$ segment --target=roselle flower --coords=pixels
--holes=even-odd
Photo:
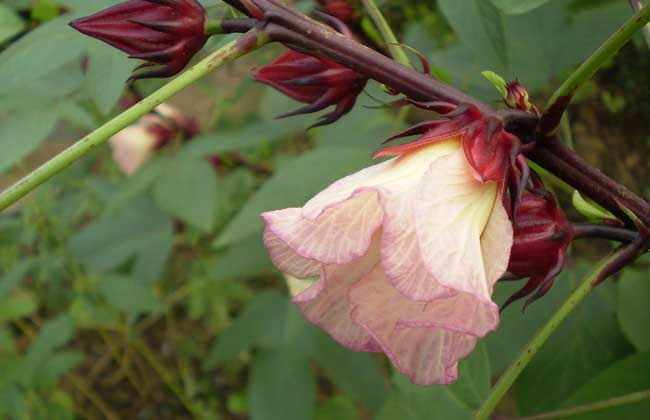
[[[511,274],[519,278],[529,278],[524,287],[510,297],[506,302],[503,307],[536,291],[525,303],[524,309],[531,303],[545,295],[551,288],[555,278],[561,271],[564,266],[566,250],[573,238],[573,228],[562,211],[558,206],[552,194],[542,189],[536,189],[535,192],[525,193],[517,209],[517,216],[514,226],[514,237],[508,269]]]
[[[74,20],[70,25],[78,31],[102,41],[129,54],[129,57],[146,61],[139,68],[160,65],[158,69],[134,75],[132,79],[163,77],[170,77],[180,72],[203,46],[207,40],[205,33],[206,14],[198,0],[128,0],[87,17]]]
[[[123,173],[130,176],[145,162],[153,156],[157,150],[163,147],[175,138],[187,140],[198,133],[198,125],[194,120],[184,115],[171,105],[161,104],[151,113],[144,116],[135,124],[124,129],[108,140],[111,147],[113,158]]]
[[[269,85],[295,100],[308,104],[295,111],[282,115],[278,118],[317,112],[331,106],[336,106],[331,113],[321,117],[319,122],[311,127],[333,123],[346,114],[352,109],[358,96],[366,86],[367,78],[356,72],[326,58],[308,55],[293,51],[289,51],[272,63],[259,68],[254,76],[257,81]]]
[[[512,226],[499,194],[506,175],[497,180],[481,178],[468,157],[462,134],[458,130],[446,136],[382,150],[377,156],[397,155],[392,158],[337,181],[311,199],[302,207],[267,212],[260,215],[265,223],[264,242],[273,262],[281,271],[302,280],[320,275],[319,280],[292,299],[306,318],[329,334],[341,344],[355,351],[383,352],[388,356],[398,371],[409,376],[413,383],[423,385],[452,383],[457,379],[457,362],[473,350],[478,339],[496,328],[499,322],[499,308],[491,299],[494,284],[507,269],[512,241]],[[483,159],[474,158],[484,168]]]

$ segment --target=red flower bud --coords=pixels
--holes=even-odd
[[[514,235],[508,269],[511,274],[519,278],[530,278],[525,286],[507,300],[502,309],[516,300],[529,295],[536,289],[536,293],[528,299],[524,307],[543,296],[547,293],[553,284],[555,278],[561,271],[564,265],[566,249],[572,240],[574,235],[572,226],[567,220],[551,193],[542,189],[538,189],[522,195],[521,201],[517,208],[517,217],[513,225]]]
[[[323,8],[326,13],[337,18],[342,22],[349,23],[354,20],[355,16],[355,10],[353,6],[346,0],[318,0],[318,2]]]
[[[259,68],[254,76],[257,81],[269,85],[295,100],[308,104],[295,111],[282,115],[279,118],[316,112],[333,105],[337,106],[334,111],[320,118],[320,121],[312,126],[322,126],[334,122],[350,111],[354,105],[358,96],[364,88],[367,81],[367,78],[346,67],[325,58],[307,55],[293,51],[289,51],[272,63]]]
[[[203,46],[207,39],[205,32],[205,11],[197,0],[129,0],[89,16],[75,20],[69,25],[81,32],[104,42],[129,54],[131,58],[140,59],[146,61],[136,69],[158,65],[162,67],[132,76],[132,80],[145,78],[170,77],[180,72]]]
[[[539,115],[539,111],[529,100],[529,92],[516,80],[510,81],[506,84],[507,96],[503,99],[508,107],[528,112],[531,111],[537,115]]]

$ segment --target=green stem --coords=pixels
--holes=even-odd
[[[224,33],[223,28],[221,22],[221,20],[207,20],[205,24],[205,35],[210,36],[222,34]]]
[[[399,43],[390,26],[381,12],[373,0],[361,0],[365,8],[377,27],[381,34],[393,59],[406,67],[412,67],[409,59]]]
[[[650,47],[650,24],[645,24],[642,30],[647,46]],[[642,9],[643,6],[640,0],[629,0],[629,2],[631,6],[635,13]]]
[[[646,6],[633,15],[630,19],[611,36],[577,69],[568,78],[558,89],[552,96],[547,107],[551,107],[558,99],[563,97],[572,96],[577,90],[581,86],[590,79],[607,60],[617,53],[620,49],[639,29],[643,28],[650,19],[650,6]]]
[[[533,337],[514,361],[499,379],[484,402],[475,415],[476,420],[487,420],[500,401],[535,355],[551,335],[567,317],[589,294],[594,288],[594,283],[605,269],[621,255],[626,249],[622,249],[603,259],[594,271],[583,279],[579,286],[574,290],[560,307]]]
[[[545,420],[558,419],[581,414],[588,413],[629,404],[650,400],[650,390],[646,390],[604,400],[555,411],[521,418],[518,420]]]
[[[266,44],[268,40],[265,34],[255,30],[251,30],[238,39],[226,45],[210,55],[155,92],[138,103],[109,121],[25,176],[0,194],[0,210],[3,210],[70,165],[106,141],[121,130],[128,126],[189,85],[216,69]]]

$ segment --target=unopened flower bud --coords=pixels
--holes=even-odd
[[[206,17],[204,9],[197,0],[128,0],[87,17],[77,19],[70,23],[72,27],[81,32],[104,42],[129,54],[131,58],[140,59],[146,61],[137,69],[159,65],[159,68],[132,76],[133,80],[137,79],[173,76],[181,71],[206,42],[205,27]]]
[[[527,90],[516,80],[507,83],[506,85],[507,95],[504,100],[507,106],[514,109],[517,109],[528,112],[532,110],[536,115],[538,112],[536,107],[530,103],[529,98],[529,94]]]
[[[293,51],[289,51],[272,63],[258,69],[255,75],[257,81],[271,86],[295,100],[308,104],[292,112],[280,116],[280,118],[309,113],[317,112],[333,105],[335,106],[334,111],[322,117],[314,126],[326,125],[336,121],[351,110],[355,103],[358,96],[362,91],[367,81],[366,77],[346,67],[325,58],[307,55]]]
[[[546,294],[553,284],[555,278],[561,271],[564,266],[566,249],[574,237],[573,228],[551,194],[543,189],[523,194],[521,201],[517,207],[517,214],[514,226],[514,236],[508,268],[508,272],[519,278],[528,278],[526,285],[520,290],[509,298],[503,307],[536,291],[526,302],[526,306]]]

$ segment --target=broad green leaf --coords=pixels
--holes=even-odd
[[[357,410],[352,399],[346,396],[337,396],[327,400],[319,405],[316,416],[316,420],[358,420]]]
[[[420,387],[409,383],[408,378],[397,374],[393,378],[394,389],[391,393],[387,402],[375,418],[377,420],[391,420],[395,419],[414,420],[469,420],[473,418],[473,413],[486,396],[490,386],[490,370],[484,345],[480,341],[474,352],[467,358],[459,362],[458,381],[453,386],[442,386]]]
[[[126,54],[114,48],[104,44],[97,43],[91,45],[88,52],[88,66],[86,83],[91,97],[97,105],[100,112],[107,115],[115,105],[122,94],[126,85],[126,81],[135,66],[133,61],[128,59]]]
[[[210,231],[213,226],[217,204],[216,199],[216,194],[218,186],[216,173],[208,161],[204,159],[174,159],[168,163],[162,173],[155,182],[153,189],[153,197],[157,204],[164,210],[172,215],[177,216],[183,221],[206,232]]]
[[[271,273],[276,270],[269,257],[263,242],[257,234],[252,236],[242,239],[227,248],[222,255],[218,257],[214,265],[214,268],[210,270],[210,276],[217,281],[225,279],[240,279],[250,278],[265,273]]]
[[[135,257],[135,261],[131,271],[131,277],[140,282],[149,283],[157,279],[164,270],[166,261],[172,250],[174,238],[172,225],[170,219],[163,214],[146,197],[140,197],[118,212],[98,219],[85,227],[72,237],[68,244],[68,248],[80,261],[84,266],[86,270],[92,273],[104,273],[119,266]]]
[[[507,14],[519,14],[528,12],[536,8],[541,6],[550,0],[491,0],[493,4],[503,12]]]
[[[7,418],[24,418],[27,414],[26,404],[24,394],[17,384],[9,384],[11,385],[0,386],[0,416],[7,416]]]
[[[650,350],[650,276],[647,272],[639,271],[628,268],[624,271],[618,284],[618,319],[624,334],[637,349],[642,350]]]
[[[110,275],[102,279],[98,287],[100,292],[110,305],[127,313],[129,322],[133,322],[138,315],[151,313],[162,307],[151,287],[138,282],[131,278],[114,275]]]
[[[253,363],[248,389],[250,401],[250,412],[252,420],[304,420],[311,419],[315,413],[316,391],[315,379],[310,367],[308,357],[293,346],[288,345],[270,350],[262,350],[257,354]]]
[[[66,24],[72,19],[70,15],[64,15],[40,26],[23,37],[0,54],[0,78],[3,82],[0,86],[0,94],[8,92],[16,85],[38,79],[59,68],[65,64],[81,56],[89,42],[95,42],[80,34]]]
[[[501,66],[497,68],[499,74],[508,64],[507,49],[503,17],[501,13],[490,1],[480,0],[469,0],[461,2],[454,0],[439,0],[437,4],[462,42],[466,44],[478,58],[486,58],[491,61],[495,56],[499,59]]]
[[[22,20],[12,9],[5,5],[0,4],[0,44],[17,34],[23,29],[24,25]]]
[[[19,294],[6,297],[0,299],[0,323],[11,321],[31,315],[37,308],[37,302],[33,296],[26,294]]]
[[[638,392],[650,390],[650,352],[636,354],[619,361],[599,373],[595,377],[579,388],[562,404],[562,408],[567,408],[623,396]],[[614,419],[637,420],[646,420],[650,411],[650,400],[646,399],[643,401],[577,415],[571,416],[570,420],[609,420]]]
[[[386,391],[385,378],[375,357],[369,353],[353,352],[341,346],[324,333],[316,334],[316,340],[314,348],[314,357],[325,372],[342,391],[344,391],[356,401],[374,411],[382,405],[386,397]]]
[[[553,409],[566,398],[567,394],[586,382],[600,370],[606,367],[621,357],[630,353],[631,347],[621,333],[616,317],[615,301],[611,288],[612,284],[607,283],[598,287],[560,326],[549,339],[521,375],[515,385],[515,390],[522,414],[528,415]],[[499,358],[512,361],[523,345],[534,333],[539,325],[548,319],[570,292],[589,271],[592,267],[586,263],[580,263],[573,267],[568,267],[555,281],[554,286],[545,297],[531,305],[524,316],[518,311],[519,305],[513,305],[503,314],[500,328],[486,339],[492,356],[500,352]],[[537,312],[534,320],[527,321],[529,314],[534,308]],[[502,302],[500,294],[497,298],[497,303]]]
[[[8,169],[23,159],[40,145],[44,141],[54,128],[59,116],[56,109],[38,107],[18,112],[5,118],[0,125],[0,150],[2,150],[2,154],[0,154],[0,172]]]
[[[279,339],[278,335],[285,321],[285,315],[288,302],[288,298],[274,291],[261,292],[246,308],[241,315],[234,321],[233,325],[221,334],[205,360],[204,365],[205,369],[211,369],[234,357],[239,353],[253,346],[260,345],[271,348]]]
[[[279,168],[276,172],[251,198],[244,206],[233,220],[228,224],[215,243],[216,246],[223,246],[234,243],[246,237],[262,230],[263,225],[259,216],[261,212],[295,206],[300,206],[319,191],[337,179],[349,174],[369,162],[369,154],[365,148],[324,147],[308,152]]]

